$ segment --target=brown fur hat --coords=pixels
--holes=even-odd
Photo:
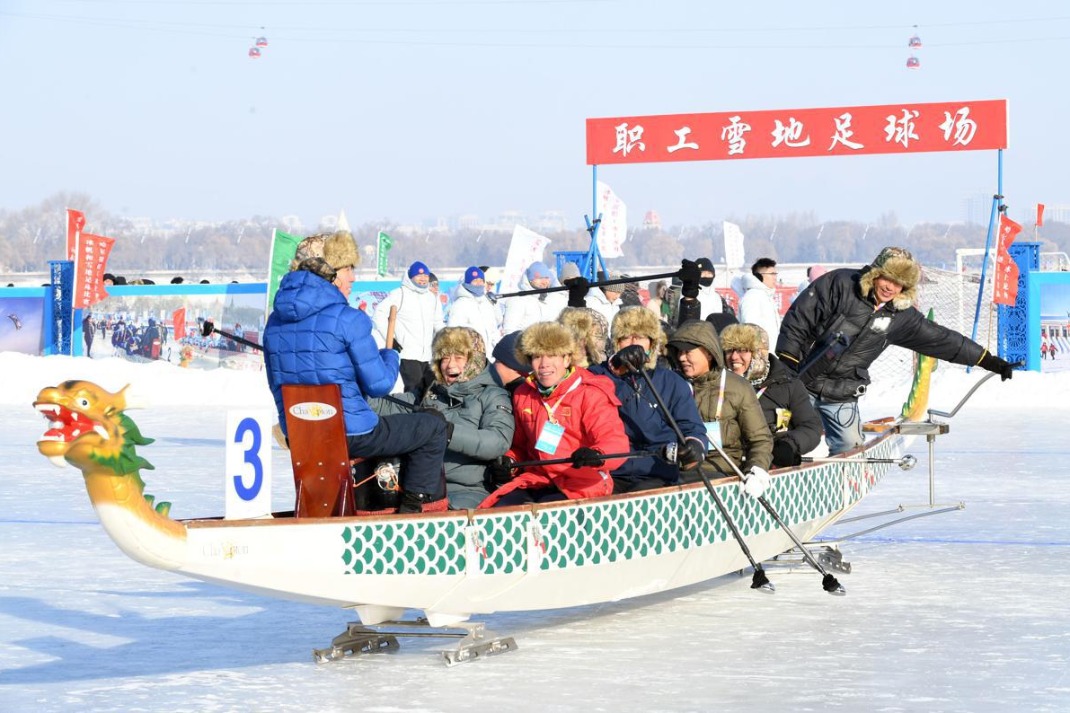
[[[572,330],[577,344],[577,350],[572,363],[581,366],[588,366],[602,363],[606,358],[606,346],[609,329],[605,317],[600,313],[590,308],[565,307],[561,312],[557,321]]]
[[[440,366],[441,360],[445,357],[453,355],[461,355],[466,357],[468,361],[464,370],[458,381],[466,381],[474,377],[486,368],[487,362],[482,338],[475,330],[465,327],[446,327],[439,331],[435,336],[432,343],[433,357],[431,367],[437,382],[445,382]]]
[[[658,317],[652,311],[641,306],[622,307],[613,318],[611,329],[611,334],[613,345],[617,345],[619,339],[633,335],[645,336],[651,340],[651,347],[646,366],[651,369],[656,366],[658,356],[662,351],[667,340]]]
[[[317,234],[305,238],[301,240],[296,249],[295,255],[290,264],[290,271],[297,270],[300,264],[306,260],[313,258],[323,258],[324,254],[323,250],[328,234]]]
[[[903,292],[893,300],[893,305],[898,309],[904,309],[912,305],[917,299],[916,289],[921,277],[921,267],[908,250],[896,247],[885,247],[861,277],[859,283],[862,294],[865,298],[872,294],[874,280],[879,277],[883,277],[903,286]]]
[[[352,235],[347,231],[338,231],[329,236],[324,242],[323,257],[329,264],[337,270],[347,267],[355,267],[360,264],[360,255]]]
[[[573,331],[563,325],[556,322],[539,322],[530,326],[523,331],[517,343],[516,354],[522,363],[530,365],[533,356],[545,356],[566,355],[570,357],[570,363],[576,351],[576,345]]]
[[[753,324],[747,323],[743,324],[733,324],[726,327],[720,334],[721,345],[724,352],[735,350],[749,351],[754,355],[760,355],[768,351],[763,345],[763,341],[759,333],[760,327]]]

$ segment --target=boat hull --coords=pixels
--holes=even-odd
[[[187,520],[186,557],[179,566],[166,569],[267,596],[356,609],[364,619],[387,618],[402,609],[421,609],[431,621],[461,620],[473,614],[583,606],[671,590],[747,568],[749,563],[702,483],[642,493],[524,507],[405,516],[250,520]],[[891,466],[859,457],[894,459],[900,455],[904,439],[891,429],[840,463],[835,460],[775,473],[765,497],[802,541],[813,539],[851,509],[877,484]],[[794,543],[758,502],[744,495],[737,478],[713,482],[757,562],[790,550]]]

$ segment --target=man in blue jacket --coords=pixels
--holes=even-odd
[[[286,422],[281,389],[283,384],[339,384],[341,394],[350,457],[400,456],[401,460],[401,484],[403,492],[398,512],[428,512],[448,509],[442,465],[447,442],[445,422],[431,414],[415,413],[378,417],[365,399],[388,394],[399,376],[399,354],[392,349],[379,349],[372,335],[372,322],[364,312],[349,306],[348,300],[359,255],[349,232],[337,232],[323,241],[323,256],[307,258],[282,279],[264,333],[263,342],[268,381],[279,413],[279,422],[284,431]]]

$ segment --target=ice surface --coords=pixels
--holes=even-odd
[[[488,628],[517,638],[519,652],[447,669],[435,653],[449,642],[403,639],[400,653],[314,665],[310,649],[324,646],[355,617],[348,612],[252,596],[140,566],[118,551],[98,525],[77,470],[54,468],[33,446],[46,423],[29,405],[40,388],[70,378],[89,378],[112,390],[131,382],[150,405],[133,415],[143,433],[158,441],[138,450],[158,468],[144,474],[148,491],[173,502],[175,518],[221,513],[225,413],[228,407],[270,406],[262,374],[240,372],[195,372],[122,362],[2,354],[0,360],[5,433],[0,456],[0,711],[411,711],[500,710],[622,711],[951,711],[1070,711],[1070,535],[1070,476],[1065,431],[1070,409],[1068,374],[1019,373],[1007,384],[994,379],[983,385],[936,442],[937,502],[966,504],[965,510],[911,521],[843,544],[854,573],[837,576],[849,592],[842,599],[825,594],[814,571],[768,567],[778,593],[766,596],[749,590],[750,577],[729,576],[666,594],[588,608],[489,616]],[[863,513],[928,502],[927,444],[920,438],[910,450],[920,461],[913,471],[894,470],[859,508]],[[930,405],[948,411],[984,374],[940,366]],[[881,385],[862,402],[866,417],[889,414],[902,403],[906,384]],[[277,507],[292,505],[287,457],[275,452]],[[848,534],[868,524],[841,525],[832,534]]]

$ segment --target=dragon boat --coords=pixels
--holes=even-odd
[[[798,541],[811,541],[853,509],[897,462],[903,468],[905,442],[917,435],[933,436],[947,432],[947,425],[923,419],[930,368],[917,368],[912,392],[901,416],[867,424],[870,440],[853,452],[774,472],[763,504],[744,494],[738,477],[602,498],[492,509],[401,515],[302,517],[283,511],[262,519],[170,519],[168,503],[155,504],[146,493],[140,471],[153,468],[136,450],[151,443],[127,414],[126,389],[114,393],[88,381],[70,381],[41,390],[33,406],[50,422],[36,447],[58,465],[71,464],[82,471],[88,494],[105,530],[123,552],[145,565],[261,595],[349,609],[360,617],[326,649],[313,651],[317,660],[397,648],[395,632],[385,632],[382,626],[398,622],[408,609],[420,612],[419,624],[464,638],[456,650],[442,652],[448,664],[517,648],[512,638],[494,638],[469,617],[496,612],[551,609],[609,602],[671,590],[739,571],[792,550]],[[718,508],[713,493],[719,495],[726,509]]]

